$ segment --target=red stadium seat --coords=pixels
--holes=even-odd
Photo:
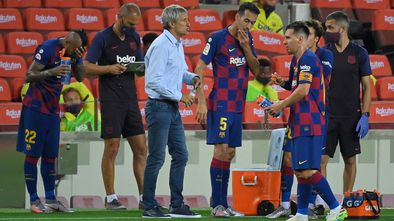
[[[119,10],[118,8],[113,8],[105,11],[106,22],[107,26],[112,26],[110,25],[114,24],[117,19],[117,15]],[[140,22],[136,27],[136,28],[137,31],[141,31],[145,29],[144,24],[144,22],[142,18]]]
[[[185,203],[191,207],[192,208],[208,208],[209,206],[209,204],[205,196],[201,195],[185,195],[184,198]]]
[[[318,47],[324,47],[326,44],[325,39],[322,37],[321,37],[318,43]]]
[[[254,46],[257,52],[257,54],[262,54],[270,57],[271,56],[284,54],[288,54],[286,47],[283,45],[284,37],[280,34],[263,31],[253,31],[252,33],[254,44]]]
[[[96,30],[100,30],[104,28],[104,23],[103,16],[100,10],[96,9],[80,8],[73,8],[68,10],[67,9],[66,16],[68,19],[66,28],[70,30],[75,29]]]
[[[205,78],[206,77],[213,77],[213,70],[211,62],[207,67],[203,70]],[[193,70],[194,70],[197,64],[200,59],[200,55],[196,55],[192,58]]]
[[[0,104],[0,125],[19,125],[22,103],[5,102]]]
[[[363,0],[352,0],[353,7],[358,20],[364,23],[371,23],[374,11],[380,9],[390,9],[390,0],[381,0],[377,1]]]
[[[82,7],[82,0],[43,0],[45,7],[50,8],[78,8]]]
[[[6,53],[5,52],[5,46],[4,39],[2,34],[0,34],[0,54]]]
[[[212,32],[212,31],[216,31],[222,29],[222,25],[219,14],[217,11],[210,9],[196,9],[192,10],[189,10],[189,18],[191,31],[196,31],[205,32],[205,34],[208,34]]]
[[[142,101],[146,101],[148,98],[148,97],[145,90],[145,78],[143,77],[135,77],[135,83],[137,95],[138,100]]]
[[[0,77],[25,77],[27,70],[25,59],[21,56],[15,55],[0,55]]]
[[[245,109],[243,117],[244,117],[243,121],[246,125],[244,126],[247,128],[252,128],[256,127],[256,123],[258,125],[262,125],[264,122],[264,118],[265,114],[263,108],[258,105],[257,102],[246,102],[245,107]],[[269,124],[280,124],[282,127],[284,123],[284,113],[281,117],[277,118],[273,117],[269,115],[268,120]]]
[[[137,4],[140,8],[144,9],[145,8],[161,8],[160,0],[120,0],[123,1],[123,5],[125,3],[133,3]]]
[[[52,32],[49,32],[46,36],[47,41],[48,39],[52,39],[61,37],[65,37],[69,32],[65,31],[56,31]]]
[[[384,55],[369,55],[370,61],[370,65],[372,70],[372,74],[376,77],[392,76],[392,72],[390,64],[388,58]]]
[[[179,105],[179,110],[182,120],[183,124],[193,124],[193,125],[197,124],[196,115],[196,105],[193,105],[189,107],[186,107],[184,103],[180,102]]]
[[[146,125],[145,112],[146,101],[139,101],[138,104],[140,111],[142,119],[143,126],[144,125]],[[162,205],[161,203],[160,205]]]
[[[182,40],[184,51],[187,54],[201,54],[204,48],[206,41],[204,34],[200,32],[190,32],[189,34],[182,37]]]
[[[8,53],[13,54],[34,54],[35,50],[39,44],[40,45],[43,41],[43,37],[40,33],[36,32],[11,32],[6,35],[6,39],[8,48],[7,49]]]
[[[4,101],[8,102],[11,101],[11,90],[9,85],[7,81],[8,80],[6,80],[2,78],[0,78],[0,102],[4,102]]]
[[[4,7],[13,8],[22,8],[37,7],[41,7],[41,0],[3,0],[4,2]]]
[[[335,11],[343,11],[348,15],[351,20],[355,19],[355,16],[352,9],[351,0],[338,0],[334,1],[330,0],[311,0],[310,4],[312,15],[313,18],[318,20],[321,21],[325,21],[327,16],[331,13]]]
[[[123,205],[127,208],[138,208],[139,204],[139,203],[138,199],[134,196],[130,195],[119,195],[118,198],[119,200],[122,204]]]
[[[186,8],[191,9],[199,8],[199,0],[161,0],[163,8],[173,4],[177,4],[181,6]]]
[[[272,68],[274,72],[277,72],[277,74],[285,79],[288,79],[289,75],[290,68],[291,62],[293,56],[291,55],[279,55],[281,56],[276,56],[271,58],[272,64]]]
[[[87,196],[81,195],[77,195],[75,196],[71,196],[71,200],[70,198],[72,208],[104,208],[104,202],[100,196],[91,196],[85,195]]]
[[[377,80],[377,85],[376,85],[378,97],[379,97],[379,100],[390,100],[394,101],[394,77],[385,77]]]
[[[235,20],[235,16],[237,12],[237,10],[228,10],[223,12],[223,16],[222,21],[223,27],[226,27],[232,24]]]
[[[11,97],[12,101],[21,101],[21,87],[22,89],[24,82],[25,84],[25,79],[23,78],[14,78],[10,80],[11,92]]]
[[[203,86],[204,92],[205,97],[208,98],[209,94],[212,90],[214,82],[212,78],[204,78],[204,82]],[[182,91],[182,93],[188,94],[192,91],[194,87],[191,85],[189,85],[183,84]]]
[[[191,61],[189,57],[190,56],[185,55],[185,60],[188,67],[188,71],[193,72],[194,72],[193,66]]]
[[[394,0],[391,0],[391,8],[394,8]]]
[[[120,0],[83,0],[83,7],[88,8],[116,8],[120,6],[119,1]]]
[[[58,9],[46,8],[28,8],[30,9],[26,9],[24,15],[26,27],[27,30],[52,30],[50,31],[56,30],[63,31],[65,26],[64,25],[64,20],[63,15]]]
[[[89,47],[92,43],[94,38],[97,33],[98,32],[90,32],[88,35],[88,45]]]
[[[12,8],[0,8],[0,30],[22,30],[24,29],[23,24],[22,17],[18,9]]]
[[[34,58],[32,54],[31,56],[29,56],[25,58],[26,62],[26,66],[28,70]]]
[[[277,91],[279,100],[282,100],[288,97],[289,95],[290,97],[291,91],[286,90],[280,86],[275,84],[274,85],[273,83],[272,88]]]
[[[99,80],[97,77],[93,79],[92,82],[92,92],[95,98],[99,98]]]
[[[390,9],[388,10],[376,10],[373,15],[372,29],[377,49],[381,48],[394,45],[394,38],[392,37],[394,34],[394,10]]]
[[[143,12],[143,17],[146,29],[146,30],[153,31],[162,31],[163,29],[163,27],[161,15],[163,10],[161,9],[149,9]]]
[[[394,123],[394,101],[376,101],[371,103],[370,110],[370,123]]]

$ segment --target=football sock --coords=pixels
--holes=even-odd
[[[294,175],[294,171],[291,167],[283,165],[282,167],[281,174],[281,181],[282,179],[281,186],[282,196],[281,201],[284,202],[290,202],[291,189],[292,189]]]
[[[298,199],[297,201],[298,205],[297,214],[301,214],[306,215],[308,214],[308,203],[311,193],[312,189],[312,185],[310,183],[309,184],[307,179],[299,178],[297,178],[298,183],[297,187],[297,191]]]
[[[314,207],[317,195],[317,193],[315,189],[313,187],[312,192],[309,199],[309,208],[313,208]]]
[[[43,157],[41,161],[41,174],[43,181],[45,192],[45,198],[49,200],[54,200],[56,199],[54,191],[55,189],[55,180],[56,176],[55,169],[55,158]]]
[[[281,206],[286,209],[290,209],[290,202],[289,201],[287,202],[281,202]]]
[[[110,194],[112,195],[107,195],[107,203],[109,203],[116,199],[117,200],[118,199],[116,195],[117,194]]]
[[[37,192],[37,166],[38,158],[26,155],[24,163],[24,170],[25,180],[26,186],[30,196],[30,201],[32,202],[38,199],[39,199]]]
[[[214,208],[219,205],[223,205],[226,209],[228,207],[227,200],[227,193],[229,177],[230,171],[229,172],[230,164],[232,162],[228,162],[217,160],[219,159],[212,158],[210,169],[211,180],[212,196],[212,205],[210,205]]]
[[[308,180],[308,181],[313,187],[313,188],[317,190],[318,194],[322,197],[329,207],[331,209],[333,209],[339,206],[339,204],[334,195],[327,181],[323,175],[319,172],[317,172],[311,176]]]

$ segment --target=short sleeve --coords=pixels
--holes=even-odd
[[[361,77],[366,76],[368,76],[372,74],[372,70],[371,69],[369,57],[367,52],[364,48],[360,48],[358,55],[359,63],[359,73]]]
[[[217,33],[213,33],[208,39],[204,49],[202,53],[200,58],[204,61],[205,64],[207,64],[211,63],[216,53],[217,49],[218,41],[220,40],[219,38],[219,34]]]
[[[98,32],[100,33],[97,33],[93,40],[93,41],[89,49],[85,60],[91,63],[97,63],[97,62],[100,58],[102,55],[102,53],[104,45],[104,39],[103,32]]]
[[[52,52],[53,54],[53,48],[48,45],[43,44],[38,47],[35,52],[34,59],[37,62],[43,65],[47,65],[51,58]]]
[[[322,53],[321,60],[323,67],[324,78],[325,77],[330,76],[332,72],[333,58],[333,54],[330,50],[326,49],[322,49]]]
[[[311,84],[312,82],[312,80],[314,76],[318,76],[319,74],[319,67],[316,65],[317,61],[316,57],[308,56],[304,56],[299,62],[299,79],[298,84],[306,84],[304,83]]]

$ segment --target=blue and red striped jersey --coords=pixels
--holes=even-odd
[[[208,100],[208,110],[212,111],[231,112],[243,112],[245,104],[248,82],[249,68],[247,64],[246,58],[240,45],[238,40],[233,36],[230,33],[227,28],[225,28],[212,34],[208,39],[207,43],[201,56],[201,59],[207,64],[212,63],[214,79],[214,83],[212,91],[210,93]],[[248,33],[250,41],[250,46],[253,52],[254,56],[256,56],[253,44],[252,34]]]

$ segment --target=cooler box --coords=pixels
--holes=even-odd
[[[281,165],[283,153],[282,148],[286,129],[282,128],[273,130],[270,138],[269,151],[267,165],[265,165],[260,168],[236,168],[232,170],[233,205],[236,210],[247,215],[260,215],[265,216],[272,212],[279,206],[280,202],[281,174]]]

